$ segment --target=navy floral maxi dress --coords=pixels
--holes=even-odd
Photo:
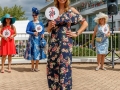
[[[56,21],[56,25],[54,29],[52,29],[50,42],[49,45],[48,52],[47,69],[47,75],[49,90],[71,90],[72,88],[72,78],[71,76],[72,72],[71,68],[72,56],[72,38],[71,38],[66,35],[66,31],[71,30],[71,25],[77,24],[79,22],[84,20],[84,19],[80,14],[76,14],[70,10],[64,13],[65,14],[59,15],[59,17],[54,21]]]

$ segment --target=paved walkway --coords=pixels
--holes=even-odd
[[[72,65],[73,77],[73,89],[71,90],[120,90],[120,64],[115,65],[115,67],[113,70],[111,67],[105,66],[108,70],[106,71],[101,70],[97,71],[95,71],[96,64],[91,64],[77,63]],[[6,72],[4,73],[0,73],[0,90],[48,90],[47,84],[46,73],[46,64],[40,64],[39,67],[40,72],[31,72],[30,69],[30,64],[23,64],[19,65],[12,65],[12,72],[10,73]],[[8,67],[6,66],[5,66],[6,68]]]

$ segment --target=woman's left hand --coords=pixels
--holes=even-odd
[[[15,36],[11,35],[10,39],[13,39],[14,37]]]
[[[104,35],[107,37],[110,37],[110,33],[108,33]]]
[[[44,34],[43,35],[42,33],[41,38],[44,38]]]
[[[68,37],[77,37],[77,34],[74,33],[70,31],[67,31],[66,33]]]

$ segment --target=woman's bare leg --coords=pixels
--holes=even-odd
[[[38,71],[38,68],[39,60],[36,60],[35,69],[35,71]]]
[[[8,55],[8,71],[11,71],[11,65],[12,59],[12,55]]]
[[[1,69],[1,73],[4,73],[4,66],[6,58],[7,55],[2,55],[1,65],[2,63]]]
[[[99,69],[101,65],[101,54],[98,54],[97,57],[97,62],[98,66],[97,66],[96,70],[100,70]]]
[[[31,68],[33,72],[34,70],[34,60],[31,60]]]
[[[99,67],[101,64],[101,58],[102,56],[103,55],[99,54],[97,56],[97,63]]]
[[[104,67],[105,55],[102,55],[101,62],[101,68],[104,69]]]

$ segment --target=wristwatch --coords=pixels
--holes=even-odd
[[[78,33],[77,30],[75,34],[78,36]]]

